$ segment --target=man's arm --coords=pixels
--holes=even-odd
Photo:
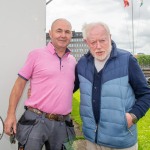
[[[150,106],[150,88],[149,88],[145,77],[139,65],[138,64],[137,60],[133,57],[131,55],[129,62],[129,82],[134,92],[136,100],[137,100],[133,107],[130,111],[129,114],[125,115],[127,116],[128,124],[133,124],[133,117],[139,119],[143,117],[149,108]]]
[[[16,133],[16,108],[17,106],[25,86],[27,81],[20,77],[18,77],[11,92],[9,100],[9,105],[7,113],[7,117],[4,123],[5,126],[4,127],[5,133],[9,135],[13,133],[13,132]]]

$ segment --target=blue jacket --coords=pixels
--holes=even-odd
[[[121,49],[117,49],[115,44],[116,43],[112,42],[112,51],[110,57],[101,71],[100,75],[98,80],[95,80],[94,76],[95,72],[94,59],[90,53],[83,56],[79,61],[77,65],[77,73],[79,78],[81,99],[80,104],[80,112],[83,123],[83,133],[86,139],[94,143],[108,147],[117,148],[125,148],[130,147],[137,142],[137,132],[136,125],[134,125],[128,129],[127,124],[125,113],[130,112],[134,113],[139,119],[144,115],[149,108],[150,104],[150,90],[148,87],[145,77],[136,61],[130,53]],[[98,87],[99,94],[96,95],[98,100],[96,104],[98,104],[98,107],[93,107],[95,95],[93,95],[93,91],[97,88],[92,86],[98,81]],[[94,113],[93,109],[99,109],[98,112],[99,117],[98,122],[96,122]],[[134,74],[138,72],[138,76]]]

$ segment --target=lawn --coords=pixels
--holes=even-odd
[[[145,116],[146,117],[144,117],[141,119],[140,120],[138,123],[138,143],[139,147],[138,150],[150,150],[150,109]],[[76,123],[77,122],[80,126],[82,126],[82,122],[79,114],[79,108],[80,98],[80,94],[78,90],[74,95],[73,98],[73,106],[72,117]]]
[[[149,110],[144,117],[139,120],[138,125],[138,137],[139,149],[137,150],[150,150],[150,110]]]

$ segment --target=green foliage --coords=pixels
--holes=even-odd
[[[138,63],[139,63],[141,67],[150,67],[150,55],[138,55],[137,57]]]
[[[138,124],[138,146],[139,144],[138,150],[149,150],[150,148],[150,139],[149,141],[150,133],[150,109],[143,118],[141,118],[137,124]],[[81,128],[82,124],[82,123],[79,112],[80,97],[80,93],[78,90],[73,96],[73,104],[72,117],[74,121],[80,125]],[[82,136],[81,139],[83,138]]]
[[[73,102],[72,106],[73,104],[73,109],[71,115],[73,119],[80,127],[80,131],[82,131],[82,123],[79,112],[80,98],[80,93],[78,90],[75,94],[74,92],[73,98]],[[84,137],[82,136],[78,136],[77,135],[76,140],[84,140]]]
[[[81,126],[82,126],[82,122],[80,116],[79,111],[80,97],[80,92],[78,91],[74,93],[73,98],[73,102],[72,106],[73,104],[72,116],[73,120]]]

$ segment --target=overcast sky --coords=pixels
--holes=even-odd
[[[132,31],[134,31],[134,53],[142,53],[149,54],[150,56],[150,0],[143,0],[143,4],[140,8],[140,0],[134,0],[129,0],[129,7],[124,7],[124,5],[123,0],[52,0],[46,7],[46,31],[48,32],[52,22],[53,21],[58,18],[65,18],[69,20],[72,24],[73,30],[77,31],[81,31],[82,27],[83,24],[86,23],[100,21],[105,22],[109,27],[112,35],[112,39],[117,43],[117,47],[125,49],[131,52],[133,52],[133,40]],[[132,30],[132,1],[133,1],[133,24],[134,30]]]

